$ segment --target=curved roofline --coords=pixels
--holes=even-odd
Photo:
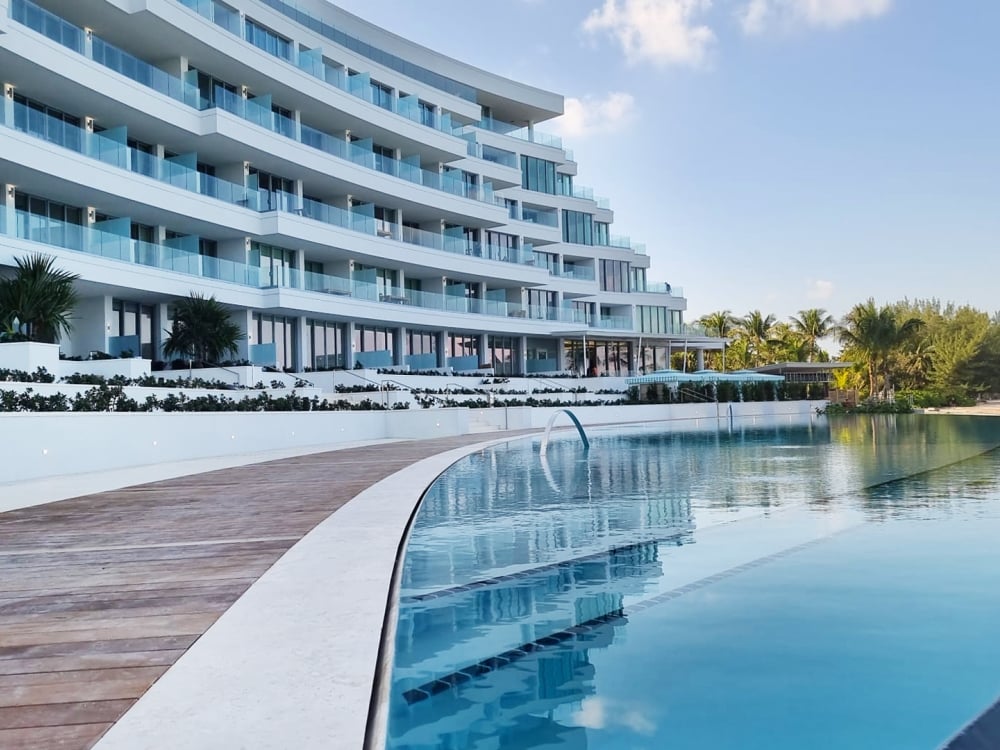
[[[385,51],[476,89],[478,103],[493,108],[495,117],[521,125],[528,121],[539,122],[564,114],[564,100],[562,95],[504,77],[448,56],[390,31],[343,9],[328,0],[298,0],[297,4],[299,8]],[[259,0],[269,7],[274,8],[267,0]]]

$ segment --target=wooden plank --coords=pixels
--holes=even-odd
[[[0,659],[0,675],[40,673],[53,674],[64,671],[71,671],[127,667],[170,666],[184,653],[185,649],[151,651],[133,651],[118,653],[84,653],[72,655],[17,659]]]
[[[61,703],[26,706],[0,707],[0,730],[22,728],[64,726],[91,723],[114,723],[135,701],[131,699],[123,700]]]
[[[184,477],[0,513],[0,748],[59,748],[87,750],[210,625],[300,538],[364,489],[415,461],[483,438],[475,436],[404,442],[310,455]],[[287,477],[296,477],[291,491]]]
[[[78,724],[62,726],[20,728],[16,729],[0,729],[0,748],[7,750],[65,750],[91,747],[113,725],[110,723],[98,723],[94,724]]]

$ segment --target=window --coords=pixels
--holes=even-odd
[[[15,129],[66,147],[79,152],[82,147],[82,132],[80,128],[80,118],[65,113],[35,100],[29,99],[20,94],[14,93],[14,125]]]
[[[561,173],[557,175],[558,185],[558,194],[566,196],[573,196],[573,176],[568,174],[563,174]]]
[[[292,53],[291,41],[270,30],[246,16],[245,21],[245,39],[252,44],[274,56],[291,61]]]
[[[289,109],[273,104],[271,105],[272,118],[272,130],[289,138],[295,139],[295,126],[294,113]]]
[[[133,354],[148,359],[153,359],[153,337],[154,323],[156,311],[154,306],[131,302],[113,298],[109,337],[132,336],[138,337],[139,343],[139,351],[133,351]]]
[[[395,330],[387,327],[368,326],[356,325],[354,331],[354,346],[356,352],[387,352],[391,355],[395,349]]]
[[[261,171],[252,166],[249,170],[249,188],[257,187],[261,192],[262,210],[278,210],[282,208],[288,210],[294,203],[294,198],[289,197],[295,195],[295,184],[293,180]]]
[[[343,337],[344,329],[342,324],[332,322],[316,320],[307,320],[308,335],[310,351],[308,357],[309,366],[315,370],[326,370],[345,366],[344,359],[344,342]]]
[[[436,345],[438,334],[432,331],[417,330],[407,329],[406,340],[407,354],[411,355],[426,354],[432,354],[436,352]]]
[[[630,283],[630,264],[625,261],[618,261],[602,259],[600,262],[600,278],[601,288],[603,291],[620,292],[628,292],[631,290]]]
[[[524,189],[552,194],[556,194],[556,163],[532,157],[521,155],[522,187]]]
[[[491,258],[504,261],[511,262],[517,259],[519,242],[518,236],[499,232],[489,231],[485,231],[485,240],[487,247],[486,255]]]
[[[595,239],[594,244],[598,245],[607,246],[610,244],[610,225],[605,222],[595,222]]]
[[[537,319],[546,319],[553,320],[557,319],[558,312],[557,307],[557,293],[553,291],[549,291],[534,289],[529,289],[527,293],[527,297],[529,308],[529,317]]]
[[[292,286],[292,272],[295,267],[295,252],[256,242],[252,242],[251,246],[249,263],[251,267],[257,267],[261,269],[260,280],[260,287]]]
[[[589,326],[594,318],[594,303],[588,302],[572,301],[571,308],[573,311],[574,322],[582,323]]]
[[[490,335],[487,344],[488,348],[487,355],[496,375],[512,375],[521,373],[518,354],[518,340],[513,337],[497,336]]]
[[[535,250],[534,253],[536,266],[546,268],[551,274],[555,275],[558,270],[558,260],[559,256],[556,254]]]
[[[646,273],[646,268],[632,268],[632,291],[645,291],[647,288]]]
[[[214,77],[203,72],[192,69],[196,71],[199,92],[200,96],[208,101],[209,106],[217,106],[221,103],[241,98],[240,89],[235,85]]]
[[[395,149],[377,144],[372,144],[372,150],[374,157],[374,165],[375,169],[384,173],[396,175]]]
[[[435,106],[423,101],[419,101],[420,120],[421,124],[430,127],[435,127],[436,123],[436,117]]]
[[[279,368],[292,370],[295,366],[297,320],[295,318],[254,313],[252,315],[253,327],[251,343],[259,345],[270,344],[275,344],[276,364]]]
[[[131,171],[153,177],[156,177],[156,168],[157,168],[155,156],[156,150],[154,145],[131,138],[127,138],[127,145],[130,151],[130,167]]]
[[[562,229],[563,241],[576,244],[594,245],[594,223],[592,214],[574,211],[563,210],[563,225]]]
[[[392,88],[376,81],[372,80],[370,84],[371,89],[372,103],[386,110],[392,111],[393,107],[392,102]]]
[[[15,195],[15,208],[17,212],[17,236],[23,238],[63,247],[83,249],[83,223],[84,215],[82,209],[17,191]]]
[[[478,360],[479,352],[478,337],[474,336],[453,335],[449,335],[445,343],[446,357],[476,357]]]

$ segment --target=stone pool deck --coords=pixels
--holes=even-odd
[[[517,437],[524,431],[369,445],[196,474],[0,513],[0,749],[59,748],[75,750],[99,747],[310,747],[337,723],[315,727],[317,735],[291,740],[277,721],[273,738],[258,733],[259,743],[228,734],[227,723],[240,721],[238,711],[266,713],[273,698],[248,696],[247,670],[274,683],[267,670],[304,670],[296,678],[305,694],[337,698],[320,686],[330,677],[298,641],[286,643],[291,655],[259,653],[281,644],[280,634],[297,640],[310,615],[293,612],[313,590],[327,594],[316,558],[297,571],[294,554],[274,566],[289,550],[363,492],[371,495],[367,516],[346,514],[356,526],[329,529],[314,540],[334,555],[321,562],[371,590],[372,606],[385,608],[385,589],[367,580],[362,559],[357,571],[345,571],[343,555],[355,555],[371,543],[395,550],[409,513],[386,513],[387,503],[408,509],[439,471],[478,444]],[[271,567],[273,585],[229,618],[214,642],[207,637],[191,655],[190,677],[181,676],[162,690],[171,706],[178,695],[195,702],[171,716],[156,703],[128,729],[102,737],[241,598]],[[362,669],[380,632],[369,619],[346,647],[355,654],[355,670]],[[355,734],[365,723],[367,708],[340,701],[320,707],[327,714],[350,710]],[[366,676],[344,683],[358,703],[358,680],[370,679],[376,660],[369,660]],[[392,484],[392,475],[421,461],[426,468]],[[322,747],[360,747],[355,736],[331,743],[327,733]],[[193,728],[190,737],[169,734],[189,716]],[[313,614],[321,622],[332,616],[329,602]],[[333,591],[334,609],[353,592]],[[245,671],[219,676],[237,662]],[[233,680],[211,685],[205,674]],[[337,622],[328,622],[329,630],[351,632]],[[295,622],[275,622],[282,612]]]

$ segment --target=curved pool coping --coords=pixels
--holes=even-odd
[[[538,436],[534,433],[495,438],[449,450],[421,460],[372,485],[319,524],[264,573],[93,747],[97,750],[150,750],[168,747],[241,747],[282,750],[290,747],[356,750],[365,746],[374,688],[379,660],[392,657],[382,650],[384,624],[393,620],[388,612],[398,556],[405,545],[411,520],[427,487],[444,471],[461,458],[494,445]],[[338,587],[334,592],[324,588],[324,579]]]

